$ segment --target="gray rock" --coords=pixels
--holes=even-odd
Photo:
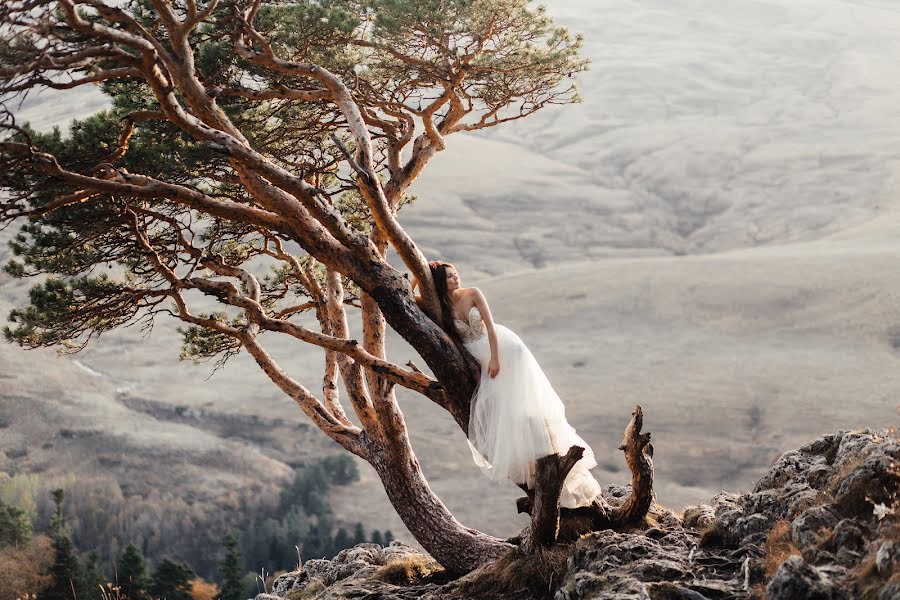
[[[341,551],[331,562],[330,568],[322,579],[326,585],[331,585],[335,582],[350,578],[357,579],[372,575],[383,562],[381,558],[382,550],[381,545],[366,543]]]
[[[868,455],[877,445],[875,438],[875,432],[868,428],[862,430],[853,432],[845,432],[842,437],[834,459],[832,463],[833,468],[837,471],[841,469],[849,462]]]
[[[879,573],[890,575],[900,569],[900,543],[892,540],[888,540],[881,543],[878,547],[875,553],[875,564]]]
[[[840,483],[835,493],[835,505],[847,516],[867,517],[871,515],[875,503],[891,503],[894,496],[900,489],[900,478],[896,466],[898,458],[890,453],[872,451],[866,460],[859,466],[853,469]],[[893,447],[887,449],[894,451]],[[896,453],[900,454],[900,449]]]
[[[790,526],[792,541],[801,549],[814,546],[819,541],[821,536],[820,531],[823,529],[831,529],[838,521],[838,517],[828,506],[816,506],[805,511],[800,516],[793,520]]]
[[[769,600],[835,600],[845,598],[844,594],[834,586],[830,579],[814,566],[807,564],[800,556],[790,556],[779,566],[766,588]]]
[[[318,578],[324,580],[331,569],[332,561],[323,559],[311,559],[303,563],[301,570],[310,578]]]
[[[685,528],[704,529],[710,525],[715,519],[715,509],[711,506],[707,504],[702,504],[695,506],[689,506],[684,509],[683,514],[683,524]]]
[[[277,596],[286,597],[288,593],[294,590],[303,589],[309,581],[309,577],[308,572],[301,570],[295,572],[283,574],[274,580],[272,593]]]
[[[830,546],[832,550],[837,551],[843,549],[858,552],[864,548],[865,542],[863,531],[857,522],[851,519],[843,519],[834,526]]]
[[[809,443],[799,448],[799,452],[806,454],[821,455],[828,457],[831,453],[833,455],[836,451],[845,432],[844,430],[840,430],[837,434],[828,434]]]

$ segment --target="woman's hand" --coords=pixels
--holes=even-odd
[[[492,355],[488,365],[488,373],[491,378],[495,378],[498,373],[500,369],[499,362],[496,356]]]

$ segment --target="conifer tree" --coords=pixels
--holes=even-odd
[[[130,600],[138,600],[144,598],[149,583],[146,563],[140,550],[133,544],[129,544],[124,551],[119,560],[116,573],[116,581],[125,596]]]
[[[50,568],[51,583],[41,596],[41,600],[76,600],[77,588],[81,579],[79,563],[72,540],[65,528],[61,528],[53,537],[52,544],[54,555],[54,561]]]
[[[0,501],[0,547],[7,546],[13,546],[17,549],[28,543],[31,538],[32,530],[32,524],[25,511],[20,507],[13,505],[6,505]]]
[[[345,528],[340,528],[337,532],[333,540],[334,551],[339,551],[352,546],[352,541]]]
[[[62,504],[65,497],[64,490],[60,488],[52,491],[51,495],[55,505],[55,510],[50,523],[50,534],[52,539],[53,561],[50,570],[51,581],[49,586],[41,593],[40,600],[74,600],[77,594],[76,587],[80,581],[80,571],[78,559],[70,536],[65,526]]]
[[[148,590],[150,597],[168,600],[193,600],[191,592],[191,581],[197,576],[192,568],[184,562],[176,562],[167,558],[162,560],[153,573]]]
[[[81,572],[81,576],[77,588],[77,600],[103,600],[101,588],[107,581],[100,564],[100,556],[97,550],[92,550],[88,553]]]
[[[356,545],[365,542],[366,540],[365,532],[363,524],[361,522],[357,522],[355,526],[354,531],[353,540],[351,545]]]
[[[62,504],[65,497],[65,492],[61,487],[52,491],[51,493],[55,506],[55,510],[49,525],[51,536],[54,536],[64,528],[64,518],[62,508]]]
[[[384,540],[380,531],[376,529],[372,531],[371,538],[371,542],[377,544],[381,545],[385,545]]]
[[[219,566],[219,573],[221,580],[220,592],[216,600],[245,600],[244,593],[243,571],[240,554],[236,537],[230,533],[223,540],[223,545],[226,551],[225,555]]]

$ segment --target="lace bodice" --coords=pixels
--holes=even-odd
[[[470,343],[476,341],[486,334],[485,328],[480,311],[476,306],[472,306],[468,314],[468,321],[464,321],[459,319],[454,319],[457,330],[461,338],[464,343]]]

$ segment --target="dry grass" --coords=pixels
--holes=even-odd
[[[395,585],[409,585],[422,583],[433,578],[437,575],[444,573],[444,569],[430,556],[418,554],[391,561],[382,566],[371,576],[374,579]]]
[[[310,600],[327,588],[324,583],[320,578],[312,578],[308,584],[302,588],[289,591],[287,596],[288,600]]]
[[[574,551],[574,545],[560,545],[547,549],[538,549],[533,555],[524,555],[517,550],[513,550],[489,565],[477,570],[459,581],[459,590],[468,597],[485,598],[549,599],[553,597],[566,572],[568,559]]]
[[[770,579],[780,565],[791,555],[801,555],[800,549],[792,542],[790,532],[790,522],[786,520],[780,520],[774,524],[770,531],[766,542],[765,549],[764,568],[767,580]]]

